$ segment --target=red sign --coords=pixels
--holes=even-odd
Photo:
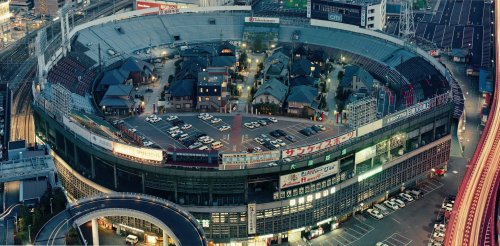
[[[139,10],[145,9],[158,7],[161,13],[162,12],[166,11],[167,12],[171,12],[172,10],[176,10],[176,12],[178,8],[177,5],[173,4],[168,4],[164,2],[154,2],[140,1],[136,1],[136,9]]]

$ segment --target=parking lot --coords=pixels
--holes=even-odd
[[[219,114],[212,114],[211,118],[207,120],[200,119],[199,114],[189,113],[187,114],[178,114],[177,124],[180,129],[185,123],[192,126],[188,129],[184,129],[181,134],[187,134],[181,142],[172,136],[170,130],[174,125],[175,121],[170,121],[166,119],[173,114],[159,116],[162,120],[152,123],[145,120],[147,116],[132,117],[125,120],[127,127],[131,129],[136,129],[138,134],[144,136],[155,145],[163,149],[170,148],[187,148],[197,141],[197,135],[201,134],[205,134],[215,141],[220,141],[223,145],[219,150],[225,152],[231,152],[252,151],[257,148],[265,151],[271,149],[287,148],[293,146],[299,146],[317,142],[329,138],[337,134],[341,131],[346,131],[348,127],[334,126],[323,124],[325,128],[310,136],[306,136],[298,131],[320,123],[315,123],[309,120],[292,118],[280,118],[276,123],[267,119],[270,117],[256,117],[235,115]],[[267,122],[258,124],[260,126],[250,128],[244,125],[246,123],[265,121]],[[275,143],[275,147],[256,142],[255,138]],[[269,133],[281,129],[287,136],[273,136]],[[221,131],[220,127],[226,127],[230,129]],[[280,138],[281,145],[278,145],[275,141]],[[215,123],[216,118],[221,120]],[[205,145],[210,147],[210,143]]]
[[[289,238],[289,242],[283,245],[299,245],[304,246],[308,245],[333,246],[355,245],[356,246],[375,245],[379,242],[383,243],[389,246],[426,245],[431,241],[434,230],[434,225],[440,221],[444,211],[441,206],[444,200],[451,194],[455,194],[466,162],[464,158],[458,157],[452,157],[449,166],[449,170],[444,176],[431,178],[419,184],[418,188],[425,193],[421,199],[406,204],[406,206],[397,210],[388,209],[383,219],[377,220],[365,211],[350,218],[340,224],[339,228],[332,231],[307,242],[296,238]]]

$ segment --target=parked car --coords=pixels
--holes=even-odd
[[[278,164],[274,162],[272,162],[268,164],[269,167],[278,166]]]
[[[263,126],[266,126],[267,124],[268,123],[264,120],[258,120],[258,123]]]
[[[408,201],[409,202],[410,202],[414,201],[413,197],[405,193],[400,193],[399,196],[400,197]]]
[[[214,124],[218,123],[222,121],[220,118],[215,118],[211,120],[211,123]]]
[[[278,140],[274,140],[281,146],[286,146],[286,144],[283,140],[279,139],[276,139]]]
[[[262,148],[258,147],[255,147],[253,148],[254,152],[262,152],[263,151]]]
[[[250,129],[254,129],[254,125],[251,123],[244,123],[244,126]]]
[[[394,210],[398,210],[399,208],[400,207],[396,204],[390,201],[384,201],[384,203],[383,201],[384,205]]]
[[[295,137],[291,135],[288,135],[284,137],[291,142],[296,142],[297,141]]]
[[[224,131],[229,130],[232,128],[230,127],[231,126],[225,125],[218,128],[219,131]]]
[[[366,211],[373,217],[380,220],[381,218],[382,220],[383,216],[377,209],[371,209],[371,208]]]
[[[167,121],[172,121],[178,119],[178,116],[168,116],[167,119]]]
[[[269,117],[268,119],[274,123],[277,123],[279,121],[277,119],[273,117]]]
[[[255,137],[257,138],[254,138],[255,141],[260,144],[264,144],[264,140],[261,138]]]
[[[405,207],[405,203],[399,199],[393,198],[389,200],[394,203],[400,207],[400,208]]]
[[[269,134],[274,137],[277,138],[281,137],[281,135],[275,130],[276,131],[271,131]]]
[[[191,128],[193,126],[190,124],[184,124],[181,128],[182,130],[186,130]]]
[[[281,136],[286,137],[287,135],[288,134],[284,131],[280,129],[279,129],[275,131],[281,135]]]

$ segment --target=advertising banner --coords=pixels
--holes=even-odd
[[[311,0],[307,0],[307,18],[311,18],[311,6],[312,8]]]
[[[114,147],[113,149],[115,153],[117,153],[129,156],[135,157],[141,159],[155,161],[162,161],[163,159],[163,154],[162,150],[155,149],[143,148],[135,147],[119,143],[114,143]]]
[[[69,118],[65,117],[64,116],[63,121],[64,125],[72,131],[77,135],[86,140],[90,142],[91,141],[90,138],[91,134],[90,131],[79,125],[71,121]]]
[[[280,176],[280,188],[282,189],[305,184],[319,180],[330,176],[338,173],[338,161],[335,161],[322,166],[302,171]]]
[[[357,152],[356,151],[355,158],[355,164],[358,164],[367,160],[375,156],[376,156],[376,145],[374,145]]]
[[[140,10],[145,9],[158,7],[159,9],[159,14],[175,13],[179,13],[178,6],[178,5],[174,3],[169,3],[158,1],[159,2],[140,1],[136,1],[136,10]]]
[[[250,23],[266,23],[275,24],[279,24],[280,21],[279,18],[261,17],[245,17],[245,22]]]
[[[263,151],[265,152],[247,153],[222,154],[222,163],[227,165],[238,164],[245,164],[243,165],[255,164],[259,163],[276,161],[280,159],[280,155],[279,151]]]
[[[309,154],[329,148],[340,144],[352,139],[356,137],[356,130],[349,132],[337,137],[320,142],[312,145],[299,147],[282,151],[282,158],[291,157],[301,155],[305,155]]]
[[[250,234],[255,234],[256,232],[256,204],[254,203],[252,203],[247,205],[248,224],[248,228],[247,233]]]
[[[113,150],[113,143],[112,141],[102,137],[93,133],[91,135],[91,143],[98,146],[111,151]]]
[[[342,22],[342,14],[334,13],[328,13],[328,20],[336,22]]]

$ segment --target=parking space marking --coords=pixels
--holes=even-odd
[[[392,245],[396,245],[400,246],[401,245],[405,246],[410,244],[413,240],[412,240],[401,235],[397,233],[394,233],[383,241],[385,243]],[[393,242],[394,241],[396,242]]]

